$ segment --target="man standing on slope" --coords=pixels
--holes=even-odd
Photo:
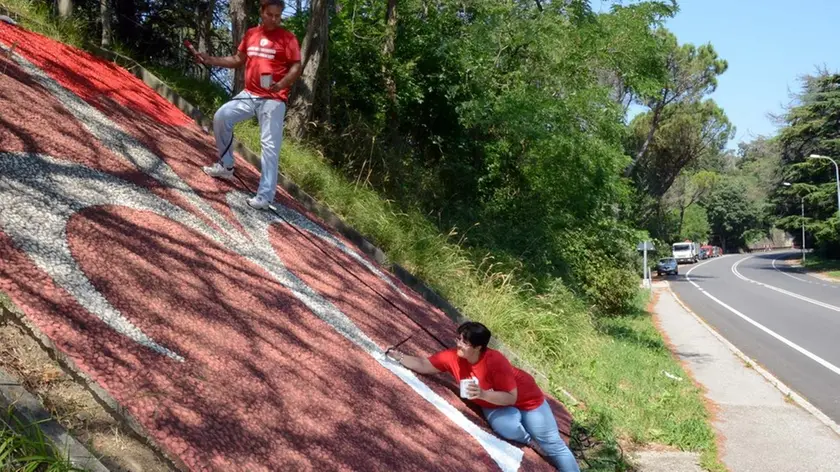
[[[302,69],[299,44],[294,34],[280,26],[282,13],[285,7],[283,0],[261,0],[260,14],[262,25],[247,30],[235,56],[214,57],[201,53],[197,54],[197,61],[206,65],[236,69],[245,64],[245,90],[221,107],[214,116],[214,132],[220,160],[212,166],[202,168],[211,177],[232,179],[234,174],[234,160],[231,145],[234,125],[256,114],[260,125],[261,145],[261,177],[256,196],[247,201],[250,206],[257,209],[265,209],[274,201],[278,177],[279,156],[282,143],[286,104],[291,85],[299,78]]]

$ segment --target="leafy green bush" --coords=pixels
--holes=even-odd
[[[586,273],[586,296],[600,308],[603,313],[610,314],[626,313],[632,306],[633,300],[638,292],[640,279],[636,273],[627,269],[606,266],[601,270]]]

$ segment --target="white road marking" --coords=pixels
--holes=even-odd
[[[777,268],[776,265],[777,260],[787,254],[780,254],[778,257],[774,258],[771,265],[772,265],[773,269],[787,276],[792,278],[806,283],[813,284],[814,282],[797,277],[788,273]]]
[[[815,281],[803,279],[789,274],[776,267],[776,261],[786,254],[781,254],[780,256],[774,259],[772,263],[772,267],[785,275],[809,284],[830,288],[840,288],[840,285],[824,283],[824,280],[812,274],[805,272],[805,275],[816,280]]]
[[[750,256],[740,260],[734,264],[731,268],[732,273],[737,277],[743,280],[769,289],[800,300],[840,313],[840,307],[839,307],[826,303],[792,292],[764,283],[750,279],[742,275],[738,270],[738,265],[755,256]]]
[[[705,264],[705,263],[697,266],[688,271],[686,278],[690,283],[702,292],[706,296],[718,304],[750,324],[814,361],[834,373],[840,376],[840,368],[834,365],[795,343],[789,340],[728,305],[712,295],[690,279],[690,273],[695,269]],[[741,275],[737,272],[737,265],[754,256],[750,256],[740,260],[732,266],[732,270],[735,275],[744,280],[771,288],[771,287],[761,283],[752,281]],[[771,289],[781,290],[774,287]]]

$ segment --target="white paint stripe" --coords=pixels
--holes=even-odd
[[[800,300],[840,313],[840,307],[839,307],[813,299],[764,283],[750,279],[744,276],[738,271],[737,266],[746,260],[750,259],[755,256],[750,256],[736,262],[732,267],[731,270],[737,277],[743,280],[769,289]]]
[[[340,240],[308,218],[298,212],[283,205],[272,205],[272,209],[280,214],[281,217],[292,224],[318,237],[333,246],[337,248],[362,265],[397,292],[403,299],[410,299],[388,276],[355,251],[347,246]]]
[[[478,441],[503,472],[515,472],[519,470],[524,453],[521,449],[512,446],[508,443],[488,433],[467,418],[460,412],[421,381],[411,372],[401,366],[384,359],[377,359],[381,364],[396,375],[411,387],[422,397],[448,418]]]
[[[717,339],[732,351],[735,356],[741,359],[745,364],[750,366],[774,386],[783,394],[791,398],[804,409],[837,434],[840,435],[840,426],[817,408],[802,396],[782,382],[753,359],[749,357],[719,333],[684,303],[676,293],[667,281],[669,291],[678,304],[699,323],[704,327]]]
[[[259,57],[269,59],[274,59],[275,56],[261,53],[253,52],[249,51],[248,54],[249,57]]]
[[[504,472],[514,472],[519,469],[523,455],[523,451],[487,432],[468,419],[448,402],[433,391],[412,372],[385,359],[383,350],[346,315],[340,309],[309,286],[285,266],[271,245],[268,234],[270,225],[286,223],[283,219],[270,212],[255,212],[246,205],[244,197],[230,192],[227,196],[228,204],[242,225],[250,235],[254,243],[254,248],[241,254],[269,272],[277,281],[289,289],[292,294],[322,320],[394,374],[402,381],[449,419],[475,439]],[[289,208],[287,212],[295,212]]]
[[[782,256],[786,256],[788,254],[781,254],[772,260],[772,267],[777,271],[783,274],[796,280],[801,281],[807,283],[813,283],[813,282],[797,277],[788,273],[777,268],[776,263]]]
[[[224,230],[226,234],[236,235],[240,232],[220,215],[185,182],[181,178],[167,163],[103,113],[60,84],[30,61],[18,54],[14,54],[14,58],[22,69],[28,73],[32,78],[54,96],[79,122],[87,130],[115,155],[179,194],[193,205],[210,220]],[[0,39],[0,49],[7,49]]]
[[[706,296],[737,316],[769,335],[805,356],[821,365],[835,374],[840,375],[840,368],[832,364],[795,343],[787,339],[737,310],[710,294],[708,291],[704,290],[691,280],[689,276],[692,271],[700,266],[690,269],[685,278],[702,292]],[[735,263],[732,268],[734,268],[743,261],[752,257],[752,255]]]

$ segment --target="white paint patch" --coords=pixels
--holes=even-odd
[[[192,215],[147,191],[110,175],[95,171],[83,166],[36,154],[0,152],[0,229],[14,241],[40,269],[47,273],[59,287],[63,288],[87,310],[117,332],[144,346],[178,361],[184,361],[182,356],[162,346],[145,334],[115,308],[93,286],[72,255],[67,241],[66,226],[72,216],[85,208],[102,205],[118,205],[154,212],[184,223],[194,219],[196,227],[199,220]]]
[[[414,373],[387,360],[382,349],[353,323],[351,319],[285,267],[270,244],[269,235],[269,225],[285,222],[272,212],[251,212],[241,199],[234,199],[229,194],[228,203],[243,226],[251,236],[256,250],[247,255],[250,260],[270,273],[316,315],[390,371],[453,422],[473,437],[498,465],[504,471],[517,471],[524,453],[519,449],[481,429],[416,377]],[[293,210],[283,207],[284,218],[297,226],[303,216]],[[302,223],[302,229],[310,230],[311,221],[307,220],[310,224]],[[354,252],[345,246],[345,251]]]
[[[18,54],[14,54],[15,59],[23,70],[27,72],[36,82],[52,94],[100,143],[117,157],[132,165],[184,198],[199,210],[202,214],[229,234],[238,232],[227,220],[220,215],[186,183],[174,171],[165,161],[155,154],[104,114],[72,92],[65,88],[32,63]]]

